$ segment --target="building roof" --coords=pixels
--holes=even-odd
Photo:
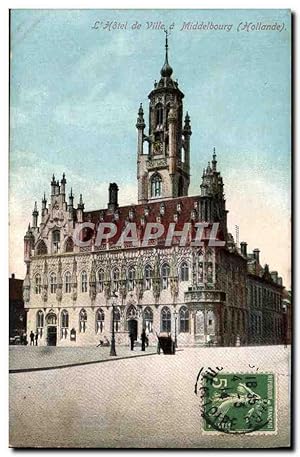
[[[158,222],[164,225],[165,231],[161,238],[164,239],[170,223],[175,223],[175,230],[182,230],[185,223],[191,223],[192,229],[195,233],[194,223],[200,222],[199,213],[199,202],[201,197],[199,196],[187,196],[164,200],[150,202],[143,204],[136,204],[117,207],[115,211],[107,209],[103,209],[95,211],[86,211],[84,214],[84,221],[94,223],[97,229],[99,222],[113,222],[117,227],[117,234],[109,241],[114,244],[119,238],[126,224],[130,222],[136,223],[137,231],[139,239],[143,239],[146,223],[153,223]],[[222,234],[219,230],[217,237],[220,240],[224,239]],[[210,227],[207,229],[205,236],[210,232]],[[89,234],[86,239],[90,238]]]

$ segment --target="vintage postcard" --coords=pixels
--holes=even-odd
[[[10,325],[9,330],[10,448],[287,448],[291,446],[291,344],[292,340],[291,213],[291,10],[101,10],[15,9],[10,11]]]

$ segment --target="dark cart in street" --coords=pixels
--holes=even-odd
[[[162,350],[164,354],[170,355],[170,354],[174,355],[175,353],[175,343],[172,339],[171,335],[167,333],[162,333],[159,335],[157,334],[158,341],[157,352],[159,355],[161,350]]]

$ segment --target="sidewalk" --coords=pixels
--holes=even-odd
[[[45,346],[41,347],[29,346],[9,346],[9,373],[14,373],[36,371],[65,368],[69,367],[103,362],[107,362],[120,359],[146,356],[158,354],[155,347],[149,347],[144,353],[139,347],[132,351],[127,347],[116,347],[117,357],[110,356],[110,347],[79,347],[75,348],[67,347],[55,347]]]

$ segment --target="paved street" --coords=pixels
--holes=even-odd
[[[288,444],[288,356],[290,349],[277,346],[270,347],[226,348],[191,348],[180,351],[174,356],[157,355],[116,360],[110,363],[96,363],[88,365],[42,371],[10,374],[10,446],[75,447],[223,447],[231,446],[256,447],[268,444],[275,447]],[[221,366],[228,372],[276,372],[277,409],[281,412],[277,416],[278,434],[266,436],[248,435],[202,434],[199,399],[193,391],[198,371],[202,366],[209,367]],[[89,348],[81,348],[83,355]],[[19,351],[20,357],[24,356],[25,352]],[[34,348],[23,348],[29,351]]]
[[[104,361],[110,361],[122,358],[143,356],[151,354],[156,354],[157,350],[156,347],[149,347],[144,353],[139,346],[132,351],[127,347],[116,347],[117,357],[110,357],[110,347],[63,347],[45,346],[41,347],[31,346],[10,346],[9,351],[9,366],[10,372],[26,370],[39,370],[58,367],[66,367],[74,365],[84,365]]]

